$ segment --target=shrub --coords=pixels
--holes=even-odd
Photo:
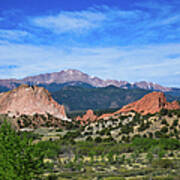
[[[173,115],[171,111],[168,111],[168,117],[173,117]]]
[[[168,132],[168,128],[165,126],[161,129],[161,133],[167,133]]]
[[[178,119],[177,119],[173,121],[173,125],[171,126],[177,126],[178,124]]]
[[[98,143],[102,142],[101,136],[100,138],[99,136],[95,138],[95,142]]]
[[[149,122],[145,123],[144,124],[143,120],[139,128],[138,129],[139,132],[141,132],[149,128],[150,126]]]
[[[159,159],[161,160],[156,160],[152,162],[152,166],[155,168],[173,168],[174,166],[174,164],[172,160],[166,159]]]
[[[93,140],[91,136],[88,136],[86,139],[86,141],[93,141]]]
[[[156,131],[155,134],[156,139],[157,138],[161,138],[163,136],[161,132],[160,131]]]
[[[56,130],[56,132],[63,132],[63,130],[59,128],[59,129]]]
[[[165,120],[167,119],[163,119],[161,122],[161,124],[168,125],[167,121]]]
[[[152,132],[148,132],[149,136],[149,138],[153,138],[153,133]]]
[[[161,113],[159,114],[163,116],[168,114],[168,110],[167,109],[163,109],[159,112]]]

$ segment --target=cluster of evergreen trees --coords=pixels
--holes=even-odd
[[[39,175],[42,174],[43,168],[43,159],[44,157],[43,152],[38,150],[35,145],[32,144],[32,139],[28,137],[24,134],[20,134],[13,129],[12,129],[10,123],[9,125],[6,121],[1,125],[0,130],[0,179],[5,180],[24,180],[39,179]]]

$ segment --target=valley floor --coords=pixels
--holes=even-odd
[[[125,179],[130,180],[180,180],[180,141],[175,139],[165,139],[137,138],[128,143],[105,142],[85,141],[74,142],[65,135],[66,132],[55,132],[53,129],[48,132],[48,128],[36,131],[41,135],[39,142],[35,141],[38,147],[45,151],[46,157],[44,160],[47,163],[49,163],[50,169],[44,173],[45,179],[53,179],[66,180],[70,179],[77,180],[125,180]],[[75,131],[71,132],[75,134]],[[64,138],[62,136],[64,133]]]

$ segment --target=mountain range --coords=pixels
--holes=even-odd
[[[131,83],[127,81],[109,80],[104,80],[98,77],[94,77],[90,76],[89,75],[78,70],[70,69],[68,70],[63,70],[59,72],[49,73],[26,77],[22,79],[0,79],[0,92],[5,91],[13,89],[17,87],[21,84],[35,85],[42,86],[46,88],[51,92],[59,90],[62,87],[71,85],[72,86],[77,86],[77,85],[89,87],[106,87],[111,85],[125,89],[132,89],[139,88],[147,90],[152,90],[166,92],[174,92],[176,96],[178,92],[179,95],[180,93],[180,89],[176,88],[165,87],[155,83],[143,81],[139,82]]]
[[[97,77],[92,77],[87,74],[77,70],[70,69],[58,72],[45,74],[41,74],[36,76],[31,76],[21,79],[0,79],[0,92],[6,92],[16,88],[23,84],[32,86],[37,85],[46,89],[51,93],[53,98],[59,103],[65,105],[67,112],[86,110],[90,109],[97,110],[115,109],[120,108],[125,105],[141,98],[145,95],[153,91],[159,91],[164,92],[168,101],[180,100],[180,89],[176,88],[165,87],[155,83],[143,81],[134,83],[130,83],[126,81],[108,80],[104,80]]]

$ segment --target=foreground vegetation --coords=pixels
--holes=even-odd
[[[80,180],[131,180],[179,180],[180,178],[180,111],[171,111],[164,110],[153,115],[141,116],[134,112],[126,115],[118,115],[107,120],[101,120],[97,122],[85,124],[87,126],[81,126],[79,122],[70,123],[68,122],[62,122],[60,127],[43,127],[34,129],[32,132],[16,131],[15,127],[6,122],[1,121],[0,136],[0,179],[10,180],[13,179],[22,180],[27,179],[58,180],[65,180],[69,179]],[[11,118],[7,120],[11,123]]]
[[[42,174],[44,166],[43,162],[44,156],[43,157],[43,152],[39,151],[36,150],[38,150],[32,143],[32,139],[28,137],[28,136],[24,134],[20,134],[20,135],[11,128],[10,123],[9,125],[6,121],[1,125],[0,132],[0,179],[7,180],[15,179],[18,180],[27,179],[25,180],[36,179]]]

